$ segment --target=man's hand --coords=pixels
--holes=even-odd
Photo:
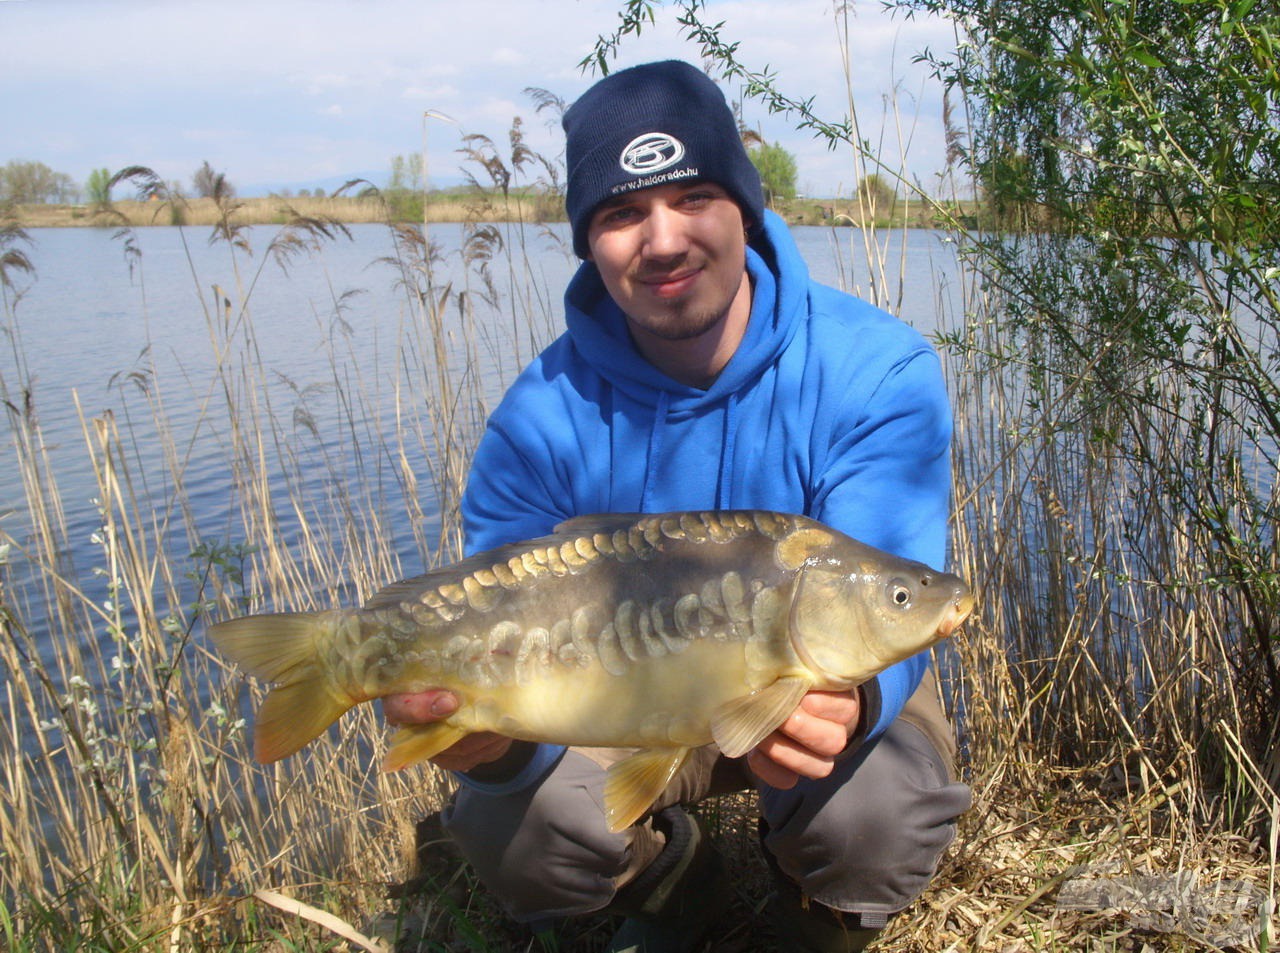
[[[807,693],[794,713],[777,729],[748,754],[747,763],[752,772],[763,782],[775,788],[790,789],[802,778],[819,779],[830,774],[834,767],[836,757],[843,752],[858,726],[862,710],[860,690],[846,692],[815,691]]]
[[[423,692],[388,695],[383,700],[384,715],[389,725],[410,726],[428,724],[447,717],[457,710],[458,700],[451,692],[442,690],[428,690]],[[503,756],[511,746],[512,739],[489,732],[480,732],[468,735],[432,759],[433,763],[449,771],[468,772],[480,765],[495,761]]]

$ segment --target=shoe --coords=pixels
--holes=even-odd
[[[667,834],[667,844],[650,866],[617,894],[607,911],[627,915],[604,953],[691,953],[698,949],[711,926],[727,907],[730,893],[722,861],[697,819],[677,806],[655,815],[655,825]]]
[[[803,896],[798,886],[775,870],[776,889],[766,901],[766,913],[774,928],[779,953],[857,953],[864,950],[881,932],[881,927],[864,926],[861,915],[840,912]]]
[[[879,916],[874,924],[865,922],[869,917],[859,914],[841,912],[805,897],[799,886],[782,871],[776,859],[764,844],[769,826],[763,817],[758,820],[758,835],[761,849],[767,862],[774,887],[765,904],[766,913],[774,928],[777,950],[781,953],[857,953],[864,950],[882,931],[886,918]]]

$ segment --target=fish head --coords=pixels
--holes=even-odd
[[[975,599],[967,584],[959,577],[872,548],[835,533],[830,544],[815,549],[799,568],[790,611],[791,645],[802,662],[834,688],[848,688],[866,681],[887,667],[920,652],[952,634],[974,608]]]

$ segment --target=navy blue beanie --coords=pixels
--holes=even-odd
[[[731,110],[716,84],[699,69],[686,63],[672,60],[633,67],[607,76],[585,92],[563,115],[567,157],[566,209],[572,229],[574,251],[582,258],[588,257],[587,231],[595,207],[614,196],[639,189],[687,180],[707,180],[722,186],[740,206],[751,235],[762,226],[764,202],[760,179],[743,146]]]

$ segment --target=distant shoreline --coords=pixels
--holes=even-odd
[[[566,221],[558,199],[550,196],[525,197],[514,195],[503,201],[478,193],[450,194],[438,197],[432,194],[424,210],[420,197],[394,206],[375,198],[274,196],[236,199],[229,211],[229,220],[238,225],[283,225],[298,218],[345,224],[383,223],[445,223],[505,221],[535,223]],[[24,228],[87,227],[212,226],[220,223],[223,214],[212,199],[187,199],[178,203],[120,200],[105,207],[49,204],[18,205],[12,208],[17,226]],[[796,199],[778,203],[774,209],[791,225],[875,226],[882,227],[934,227],[934,210],[918,200],[895,202],[890,214],[869,215],[854,199]]]

